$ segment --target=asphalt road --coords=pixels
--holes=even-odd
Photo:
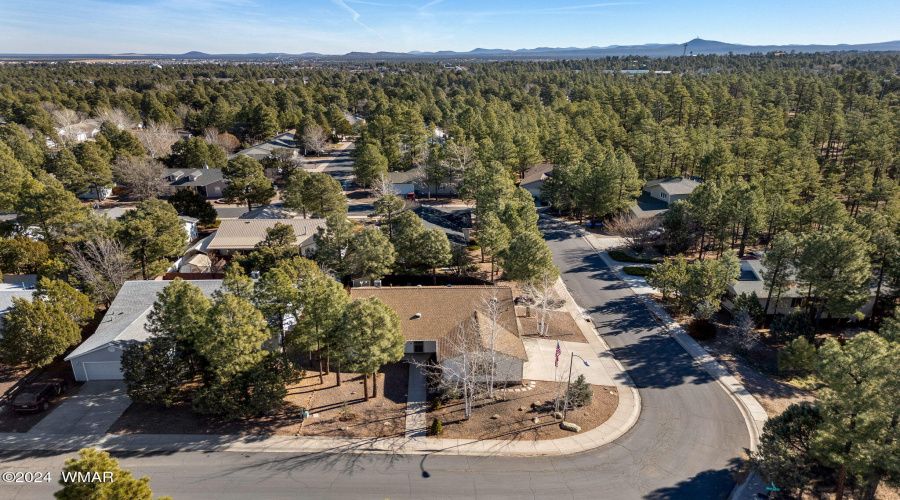
[[[563,457],[473,457],[352,454],[217,453],[115,454],[136,475],[149,475],[155,495],[170,495],[177,499],[192,498],[242,499],[251,498],[333,498],[337,499],[478,498],[502,499],[543,498],[622,499],[724,499],[733,486],[729,470],[736,465],[743,448],[749,446],[749,433],[736,405],[672,338],[668,338],[647,312],[582,239],[560,223],[542,220],[541,224],[566,283],[578,303],[588,311],[615,353],[639,387],[644,407],[638,423],[622,438],[597,450]],[[66,454],[30,452],[0,452],[0,469],[21,468],[36,471],[52,471],[55,479]],[[0,498],[48,498],[57,484],[0,485]]]

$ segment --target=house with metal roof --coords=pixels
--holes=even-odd
[[[298,148],[295,142],[295,133],[288,132],[277,136],[270,141],[253,146],[240,151],[232,156],[240,155],[244,155],[259,161],[261,161],[272,154],[277,149],[285,149],[290,151],[293,157],[301,156],[302,148]]]
[[[317,234],[319,228],[325,228],[326,224],[325,219],[228,219],[222,221],[206,247],[207,252],[216,252],[221,255],[230,255],[253,250],[257,244],[265,240],[268,230],[279,224],[287,225],[293,228],[296,239],[295,244],[300,247],[300,251],[303,255],[307,255],[315,250],[315,242],[313,237]]]

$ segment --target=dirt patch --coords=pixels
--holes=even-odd
[[[6,395],[8,391],[12,390],[19,381],[28,376],[27,383],[39,383],[49,381],[66,381],[68,385],[68,391],[52,399],[49,410],[29,413],[20,413],[12,410],[12,398],[7,401],[4,397],[0,411],[0,432],[17,433],[23,433],[28,431],[68,398],[78,393],[81,383],[75,381],[69,363],[58,360],[46,367],[31,372],[23,367],[11,367],[0,364],[0,394]]]
[[[450,401],[438,410],[429,410],[426,423],[430,426],[434,418],[440,418],[444,433],[431,437],[446,438],[523,440],[537,440],[554,439],[572,436],[572,432],[559,429],[560,420],[553,419],[554,403],[557,386],[554,382],[537,382],[533,390],[518,392],[510,390],[500,393],[507,399],[487,402],[473,408],[471,419],[466,422],[464,403],[460,400]],[[568,411],[567,420],[580,426],[583,432],[597,427],[610,418],[618,405],[618,398],[615,387],[591,385],[594,395],[590,404],[583,408]],[[533,407],[534,402],[541,402],[541,406]],[[532,422],[535,417],[539,418],[539,423]],[[493,419],[494,414],[500,418]]]
[[[408,380],[408,364],[397,363],[384,367],[378,375],[378,397],[365,402],[362,375],[342,373],[342,386],[336,386],[334,373],[324,377],[324,384],[319,384],[319,372],[310,370],[300,382],[288,387],[288,395],[281,409],[270,415],[229,421],[218,417],[203,415],[194,411],[191,402],[196,384],[186,390],[169,409],[161,404],[133,403],[110,428],[109,433],[272,435],[296,435],[350,437],[371,437],[398,436],[404,434]],[[300,408],[309,408],[310,418],[303,422]],[[356,414],[354,419],[346,420],[350,413]],[[369,379],[369,391],[373,390]],[[342,411],[345,421],[341,421]]]
[[[520,329],[523,338],[535,338],[582,343],[588,343],[575,318],[566,310],[552,311],[549,316],[549,326],[546,331],[547,335],[542,336],[538,335],[538,321],[533,311],[531,318],[519,314],[523,307],[516,307]]]

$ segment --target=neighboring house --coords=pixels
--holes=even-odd
[[[184,215],[179,215],[179,217],[187,234],[186,242],[189,243],[193,241],[199,237],[199,231],[198,227],[199,219]],[[104,215],[112,219],[119,220],[129,211],[137,208],[135,207],[130,207],[118,206],[106,209],[97,210],[97,213]]]
[[[173,266],[169,271],[185,274],[210,273],[222,273],[224,261],[218,259],[213,253],[212,257],[208,248],[209,243],[213,240],[214,235],[209,235],[190,246],[185,253]]]
[[[696,178],[673,177],[675,178],[659,179],[646,182],[641,195],[637,198],[636,203],[631,209],[631,213],[635,216],[641,218],[662,217],[673,202],[686,199],[702,181]]]
[[[270,141],[253,146],[240,151],[231,157],[238,155],[244,155],[257,160],[261,161],[270,155],[276,149],[282,148],[290,150],[293,156],[300,156],[302,153],[302,148],[298,148],[295,143],[295,133],[288,132],[277,136]]]
[[[452,287],[357,287],[350,290],[352,299],[376,297],[395,310],[400,316],[402,333],[406,339],[405,353],[411,357],[415,355],[431,356],[445,368],[444,376],[451,379],[462,359],[460,338],[465,338],[470,354],[483,355],[489,351],[492,335],[494,342],[497,364],[496,381],[508,383],[522,383],[523,367],[527,357],[515,313],[512,291],[509,287],[456,286]],[[495,294],[499,300],[501,315],[491,335],[491,322],[485,316],[481,306]],[[460,337],[460,332],[464,332],[466,336]]]
[[[3,275],[3,281],[0,285],[0,325],[2,325],[3,319],[13,304],[13,298],[22,298],[31,300],[34,290],[37,276],[33,275]]]
[[[145,327],[147,318],[159,293],[170,281],[129,281],[124,284],[93,334],[64,359],[70,361],[76,381],[105,380],[121,380],[123,376],[121,369],[121,355],[124,348],[131,344],[145,342],[150,336]],[[222,280],[198,280],[189,282],[198,287],[208,298],[221,287]]]
[[[199,237],[199,231],[198,227],[199,219],[195,218],[185,215],[179,215],[179,220],[180,218],[182,222],[187,235],[187,242],[191,242]]]
[[[87,120],[80,123],[64,128],[59,128],[56,130],[59,137],[63,140],[69,140],[77,142],[84,142],[90,139],[94,139],[99,134],[101,123],[97,120]]]
[[[195,170],[167,168],[163,173],[162,180],[163,186],[162,191],[164,195],[171,195],[182,189],[190,189],[195,191],[206,198],[221,198],[227,183],[220,168],[207,168]]]
[[[388,176],[399,196],[403,197],[410,193],[414,193],[418,196],[439,195],[447,196],[456,194],[455,186],[449,177],[437,185],[425,185],[420,169],[412,168],[405,171],[397,171],[389,172]]]
[[[77,198],[85,200],[97,200],[97,192],[93,188],[89,188],[87,192],[77,195]],[[99,188],[100,200],[104,200],[113,194],[113,186],[102,186]]]
[[[741,273],[737,281],[728,286],[722,305],[731,312],[735,313],[734,299],[744,293],[748,295],[755,292],[758,298],[761,307],[765,308],[768,296],[768,287],[762,278],[766,268],[758,257],[754,255],[745,256],[740,262],[741,266]],[[795,283],[781,294],[777,304],[774,297],[765,313],[770,315],[777,314],[786,314],[792,312],[796,307],[805,307],[808,290]],[[872,286],[870,300],[859,310],[867,317],[871,316],[875,300],[875,288]],[[886,293],[883,286],[882,294]],[[823,317],[829,317],[826,313]]]
[[[673,177],[675,178],[660,179],[649,181],[643,186],[643,191],[647,193],[653,198],[664,202],[670,204],[676,201],[686,199],[699,185],[701,181],[697,179],[681,177]]]
[[[212,239],[206,246],[208,252],[216,252],[221,255],[229,255],[251,251],[256,245],[264,240],[266,236],[266,230],[273,227],[277,224],[285,224],[292,227],[297,238],[295,244],[300,247],[300,252],[304,255],[308,255],[315,250],[314,236],[320,228],[325,228],[325,219],[229,219],[222,221],[216,232],[212,234]]]
[[[525,174],[523,178],[519,183],[520,187],[524,188],[531,193],[534,198],[541,199],[541,189],[545,180],[551,176],[554,168],[554,164],[539,164],[529,169]]]

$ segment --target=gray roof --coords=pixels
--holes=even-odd
[[[544,181],[551,176],[555,165],[551,164],[539,164],[529,169],[525,174],[519,185],[524,188],[529,189],[529,188],[540,189]]]
[[[244,155],[255,159],[260,160],[266,157],[276,149],[282,148],[292,150],[296,152],[298,149],[294,142],[294,134],[289,132],[275,137],[270,141],[247,148],[238,152],[237,155]]]
[[[64,359],[67,361],[100,349],[114,346],[122,348],[132,343],[146,341],[150,335],[144,328],[146,321],[159,292],[172,282],[159,280],[149,281],[129,281],[125,283],[104,316],[95,333],[86,340]],[[222,280],[194,280],[188,282],[199,288],[208,297],[221,287]]]
[[[668,203],[665,202],[652,197],[649,193],[644,192],[636,199],[636,204],[630,208],[632,214],[639,218],[643,218],[662,217],[668,210]]]
[[[30,289],[26,289],[22,286],[10,285],[0,285],[0,319],[4,316],[13,305],[13,298],[22,298],[31,299],[34,291]]]
[[[388,173],[388,177],[390,181],[394,184],[414,184],[420,175],[420,173],[417,168],[413,168],[405,171],[392,171]]]
[[[179,169],[170,169],[165,169],[162,178],[163,182],[174,187],[191,187],[206,186],[210,184],[225,180],[221,170],[222,169],[214,168],[186,171]],[[176,180],[169,180],[171,175],[179,176]],[[192,174],[195,178],[191,179]]]
[[[671,195],[689,195],[699,186],[700,181],[695,179],[680,177],[673,177],[675,178],[658,179],[647,182],[644,187],[645,190],[658,185],[667,193]]]

